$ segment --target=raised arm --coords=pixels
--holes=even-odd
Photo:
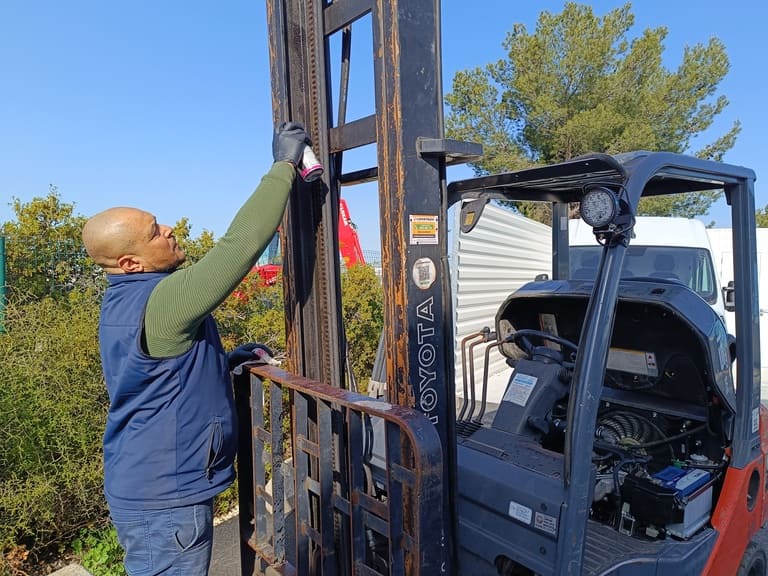
[[[278,127],[273,144],[275,163],[256,189],[237,213],[226,233],[200,261],[187,268],[176,271],[160,282],[149,297],[145,318],[145,333],[147,349],[152,357],[165,357],[180,354],[188,349],[202,320],[224,301],[252,268],[274,234],[282,218],[290,191],[296,175],[296,167],[309,140],[302,128],[292,124],[285,124]]]

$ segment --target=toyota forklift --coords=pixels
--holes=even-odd
[[[355,574],[567,575],[766,574],[765,524],[768,411],[761,405],[754,186],[755,174],[747,168],[667,152],[593,153],[548,166],[448,182],[449,165],[477,160],[481,146],[444,138],[440,70],[440,14],[437,0],[267,0],[274,119],[303,122],[312,136],[314,150],[326,169],[321,180],[296,183],[282,227],[288,366],[254,366],[234,381],[241,432],[238,459],[242,574],[350,575]],[[552,270],[499,301],[494,324],[454,349],[447,242],[449,209],[459,211],[462,231],[469,234],[489,201],[546,201],[552,211]],[[638,205],[642,197],[721,190],[731,208],[734,254],[736,331],[732,336],[712,308],[688,286],[684,268],[677,277],[627,277],[623,272]],[[381,227],[384,324],[378,376],[385,395],[378,399],[357,391],[349,366],[341,314],[338,214],[340,191],[376,181]],[[457,403],[453,355],[472,356],[479,346],[482,356],[498,348],[512,370],[501,401],[491,405],[484,386],[466,391]],[[571,279],[568,244],[569,208],[575,204],[602,249],[595,279]],[[368,43],[363,53],[373,54],[373,111],[347,119],[353,32]],[[365,146],[375,149],[375,165],[356,166],[354,150]]]

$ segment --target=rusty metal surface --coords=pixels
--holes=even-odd
[[[325,538],[312,530],[315,524],[326,530],[325,521],[338,526],[339,516],[324,516],[329,500],[344,509],[347,492],[355,493],[354,459],[349,451],[354,439],[343,411],[323,408],[353,402],[355,414],[362,400],[333,395],[320,381],[341,388],[346,387],[344,330],[341,324],[340,275],[338,252],[338,201],[341,185],[378,179],[388,399],[387,417],[374,411],[374,417],[405,423],[402,442],[388,447],[404,462],[409,462],[425,449],[419,444],[437,435],[442,455],[440,462],[441,501],[434,509],[441,517],[442,551],[451,549],[456,514],[449,496],[455,484],[455,450],[452,333],[447,255],[447,202],[440,71],[439,0],[267,0],[274,120],[297,120],[309,128],[316,154],[327,170],[314,191],[301,184],[292,193],[283,227],[284,271],[288,360],[291,372],[311,379],[300,381],[300,393],[290,373],[273,374],[293,396],[294,451],[299,446],[311,464],[305,473],[309,479],[330,460],[339,471],[334,482],[309,486],[318,493],[299,506],[310,522],[296,535],[300,538]],[[358,55],[369,62],[373,56],[375,113],[359,118],[346,118],[349,70]],[[376,146],[375,166],[344,172],[344,152],[374,142]],[[331,92],[331,37],[343,35],[338,89],[339,109],[334,119]],[[372,45],[350,55],[352,24],[370,15]],[[411,529],[418,505],[406,489],[394,518],[399,531]],[[401,463],[393,460],[393,477],[406,482]],[[413,559],[408,555],[392,560],[395,567],[408,566]],[[317,544],[323,563],[330,544],[324,541]],[[450,571],[450,556],[438,571]],[[351,551],[337,550],[338,554],[357,555],[354,544]],[[258,431],[252,430],[255,442],[261,442]],[[352,517],[357,519],[357,505],[351,507]]]
[[[444,560],[442,498],[442,452],[437,432],[426,417],[414,410],[333,387],[269,366],[255,368],[235,381],[241,429],[238,462],[241,496],[241,561],[246,570],[242,574],[266,574],[267,568],[279,567],[281,574],[439,574]],[[370,447],[366,438],[367,418],[381,419],[386,445],[386,473],[374,487],[371,474]],[[332,458],[330,452],[336,436],[343,436],[338,459]],[[381,556],[372,555],[371,541],[376,540]]]
[[[325,68],[325,44],[322,29],[323,0],[267,0],[267,7],[273,115],[275,123],[289,120],[303,123],[313,140],[313,150],[326,170],[321,180],[308,184],[298,179],[291,196],[281,230],[283,257],[284,296],[286,309],[286,341],[289,361],[292,371],[328,382],[342,382],[344,378],[342,355],[343,334],[338,320],[340,305],[338,242],[338,186],[332,184],[334,178],[329,156],[329,92]]]

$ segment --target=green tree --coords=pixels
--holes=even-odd
[[[352,265],[342,276],[342,312],[348,346],[348,354],[351,367],[361,391],[367,390],[367,384],[372,375],[376,352],[380,336],[383,329],[383,288],[372,266],[368,265]]]
[[[81,229],[87,218],[74,213],[74,204],[62,202],[58,189],[51,185],[47,197],[36,197],[25,203],[15,197],[11,204],[17,219],[1,224],[2,235],[6,237],[7,283],[12,292],[19,292],[36,297],[63,293],[75,287],[86,287],[99,285],[101,275],[85,252],[81,238]]]
[[[761,209],[756,209],[756,223],[757,227],[768,227],[768,205],[767,205]]]
[[[196,238],[191,238],[191,226],[187,217],[184,217],[177,222],[173,228],[174,236],[181,247],[185,250],[187,257],[187,265],[195,262],[202,258],[215,244],[215,238],[213,233],[204,229],[202,233]]]
[[[636,150],[683,152],[718,161],[734,144],[741,127],[738,121],[724,134],[696,150],[691,150],[694,139],[711,126],[715,117],[729,104],[725,96],[715,94],[730,65],[723,43],[715,37],[707,43],[686,47],[680,65],[672,72],[661,64],[667,28],[647,29],[633,40],[627,36],[634,23],[630,2],[598,18],[590,6],[569,2],[560,14],[541,12],[533,35],[521,24],[515,24],[503,43],[508,58],[456,74],[446,101],[450,109],[446,122],[449,137],[483,143],[485,156],[473,166],[478,175],[511,170],[562,161],[589,152],[621,153]],[[641,202],[640,214],[675,214],[689,217],[706,213],[718,195],[714,192],[701,192],[696,200],[686,202],[674,197]],[[518,207],[527,215],[538,216],[527,203]]]

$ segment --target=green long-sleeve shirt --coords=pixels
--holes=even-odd
[[[295,169],[290,163],[277,162],[273,166],[238,212],[226,233],[200,261],[189,267],[175,271],[157,285],[149,298],[145,315],[144,326],[147,350],[152,357],[168,357],[180,354],[188,350],[203,319],[225,300],[254,265],[272,237],[281,220],[295,175]]]

